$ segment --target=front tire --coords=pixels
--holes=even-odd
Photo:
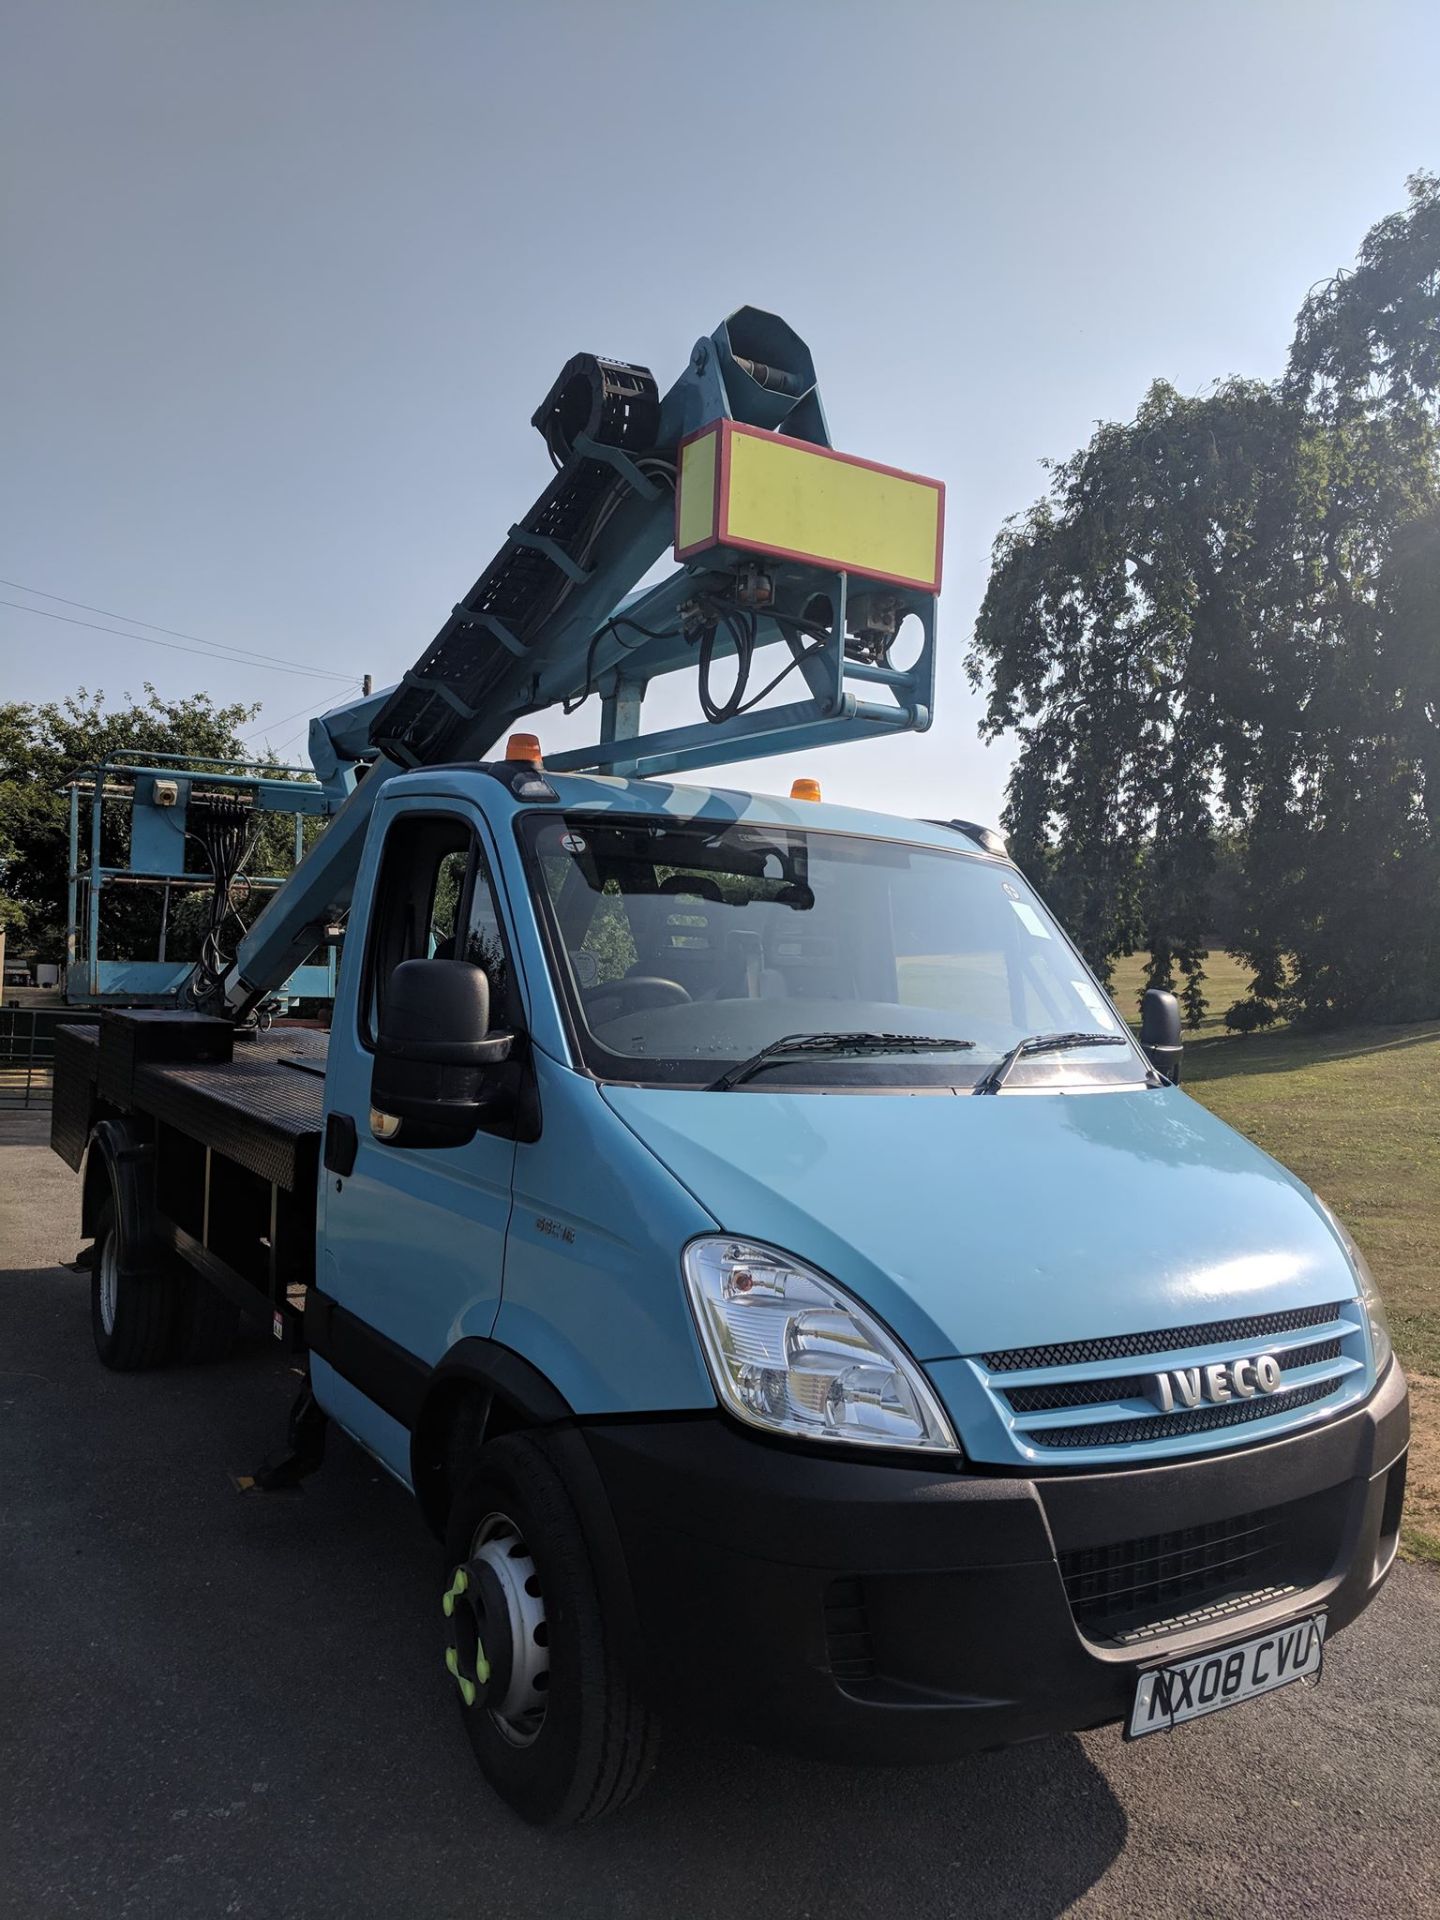
[[[616,1811],[640,1791],[654,1766],[659,1727],[621,1661],[604,1615],[597,1578],[575,1506],[544,1435],[514,1434],[487,1445],[451,1507],[446,1542],[449,1570],[444,1587],[445,1655],[474,1754],[489,1784],[521,1818],[532,1824],[560,1829]]]
[[[135,1267],[120,1230],[113,1201],[105,1201],[97,1217],[91,1291],[91,1322],[97,1356],[106,1367],[120,1372],[161,1366],[168,1359],[177,1300],[172,1277],[161,1271]]]

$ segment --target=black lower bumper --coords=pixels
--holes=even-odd
[[[848,1461],[758,1442],[718,1418],[589,1425],[584,1433],[617,1526],[659,1705],[671,1716],[694,1716],[752,1742],[847,1761],[931,1760],[1123,1718],[1140,1668],[1232,1640],[1323,1605],[1332,1637],[1362,1610],[1383,1583],[1397,1545],[1408,1429],[1408,1394],[1396,1364],[1367,1404],[1333,1423],[1272,1443],[1136,1470],[1038,1477],[967,1476]],[[1224,1594],[1226,1542],[1242,1517],[1263,1516],[1273,1536],[1264,1565]],[[1210,1587],[1183,1569],[1215,1565]]]

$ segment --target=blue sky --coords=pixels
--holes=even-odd
[[[1440,163],[1440,9],[1412,4],[924,4],[612,4],[213,0],[9,0],[0,59],[0,442],[0,576],[297,666],[392,679],[410,663],[549,476],[530,414],[565,359],[580,349],[646,362],[666,386],[698,337],[743,301],[782,312],[813,347],[837,445],[948,482],[940,696],[931,733],[721,775],[768,791],[800,770],[821,776],[830,797],[898,812],[995,816],[1009,753],[981,746],[962,664],[996,528],[1042,489],[1041,458],[1069,454],[1100,418],[1127,416],[1156,375],[1190,392],[1227,373],[1277,373],[1305,289],[1349,259],[1370,222],[1403,203],[1406,172]],[[77,686],[264,700],[254,739],[301,752],[305,717],[343,685],[225,663],[0,607],[0,698],[54,698]],[[0,596],[83,620],[96,616],[2,586]],[[550,744],[575,738],[581,719],[542,730]]]

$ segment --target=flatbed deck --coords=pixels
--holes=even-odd
[[[93,1236],[107,1195],[130,1209],[130,1244],[169,1251],[244,1309],[267,1316],[277,1339],[291,1346],[302,1345],[305,1303],[314,1278],[315,1229],[328,1033],[316,1029],[280,1027],[254,1037],[236,1034],[224,1023],[191,1014],[132,1011],[103,1014],[99,1025],[63,1025],[56,1030],[51,1145],[74,1169],[86,1165],[83,1228]],[[102,1125],[105,1143],[97,1165],[111,1168],[111,1180],[90,1177],[86,1150]],[[116,1157],[133,1171],[115,1185]]]
[[[312,1190],[318,1164],[318,1144],[323,1121],[324,1072],[329,1033],[306,1028],[275,1028],[252,1039],[236,1037],[234,1056],[229,1062],[140,1064],[134,1071],[132,1098],[136,1107],[291,1194]],[[99,1072],[99,1029],[94,1026],[66,1026],[61,1045],[77,1076],[94,1089]]]

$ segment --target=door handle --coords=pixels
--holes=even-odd
[[[358,1135],[355,1121],[349,1114],[332,1112],[326,1117],[323,1154],[323,1164],[327,1170],[341,1176],[347,1176],[353,1171],[358,1147]]]

